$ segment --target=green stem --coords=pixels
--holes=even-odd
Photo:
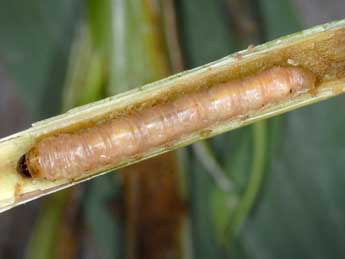
[[[254,141],[253,160],[250,178],[245,191],[240,200],[238,206],[234,212],[231,220],[229,225],[230,231],[229,235],[230,239],[230,243],[232,243],[233,239],[238,233],[243,223],[247,217],[254,203],[261,185],[263,179],[265,168],[267,145],[266,132],[267,134],[267,121],[262,121],[253,125],[253,137]]]
[[[229,192],[234,189],[234,185],[230,178],[228,177],[222,167],[218,162],[213,153],[211,148],[209,146],[206,141],[201,141],[196,143],[192,146],[195,154],[198,160],[203,166],[209,174],[213,179],[217,186],[223,191],[228,193]]]

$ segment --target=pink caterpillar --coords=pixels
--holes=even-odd
[[[62,133],[44,138],[35,144],[22,158],[19,162],[18,167],[21,172],[34,178],[45,178],[51,180],[65,178],[75,178],[101,168],[114,166],[122,160],[130,158],[152,148],[167,144],[187,134],[209,127],[215,123],[222,122],[260,108],[268,104],[276,103],[309,90],[315,87],[316,77],[308,70],[296,67],[273,67],[273,68],[241,80],[236,80],[221,84],[186,95],[164,104],[160,104],[136,113],[107,121],[96,126],[78,130],[72,133]]]

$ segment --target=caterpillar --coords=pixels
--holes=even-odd
[[[145,151],[163,145],[168,144],[181,137],[206,128],[215,123],[223,122],[237,116],[243,115],[272,103],[276,103],[296,95],[310,90],[315,87],[316,79],[315,75],[307,69],[296,67],[283,67],[277,66],[240,80],[236,80],[212,86],[178,98],[169,102],[151,107],[135,113],[106,121],[95,126],[77,130],[71,133],[61,133],[41,139],[19,160],[17,169],[23,174],[33,178],[54,180],[59,179],[73,179],[98,169],[115,166],[122,160],[128,159]]]

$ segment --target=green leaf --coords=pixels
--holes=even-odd
[[[83,105],[95,101],[105,96],[106,67],[101,51],[96,48],[92,40],[89,26],[83,24],[76,35],[71,51],[69,62],[69,66],[66,75],[66,81],[64,89],[63,102],[62,106],[65,111],[74,107]]]
[[[61,95],[69,48],[75,26],[79,17],[78,13],[80,0],[63,0],[59,1],[45,0],[26,1],[10,0],[1,1],[0,8],[0,55],[4,62],[8,71],[14,79],[20,91],[22,98],[31,112],[34,120],[53,115],[60,111]]]
[[[278,0],[274,1],[270,0],[259,0],[258,3],[262,21],[263,21],[263,28],[265,36],[265,40],[270,40],[277,37],[291,33],[295,32],[301,29],[301,22],[297,10],[293,4],[291,0]]]
[[[153,4],[142,0],[121,0],[119,1],[111,1],[112,11],[112,36],[111,40],[112,44],[109,51],[110,55],[110,83],[108,87],[108,93],[111,95],[127,91],[143,84],[157,80],[169,74],[170,69],[167,60],[167,54],[162,32],[163,29],[159,26],[159,16],[153,12],[159,12]]]
[[[181,35],[182,46],[188,67],[194,67],[208,63],[231,53],[236,49],[235,41],[233,35],[231,34],[225,17],[223,11],[224,6],[222,1],[198,0],[180,0],[178,6],[179,28]]]

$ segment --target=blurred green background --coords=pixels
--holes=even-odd
[[[165,219],[140,230],[139,236],[128,235],[132,218],[139,218],[145,213],[139,209],[127,210],[128,199],[123,178],[118,175],[108,174],[71,190],[38,200],[4,213],[0,215],[0,258],[266,258],[345,258],[345,140],[343,136],[345,99],[340,97],[216,137],[178,152],[179,161],[179,182],[173,183],[183,198],[182,213],[172,214],[178,225],[174,231],[166,230],[175,238],[169,246],[159,243],[160,237],[150,238],[172,222]],[[184,69],[192,68],[220,58],[243,48],[315,25],[344,18],[344,0],[143,0],[36,0],[30,1],[0,0],[0,137],[28,128],[30,123],[59,113],[73,106],[84,104],[153,81]],[[156,168],[149,168],[153,186],[152,196],[165,192],[154,177]],[[154,198],[148,198],[144,207],[149,211],[155,207]]]

